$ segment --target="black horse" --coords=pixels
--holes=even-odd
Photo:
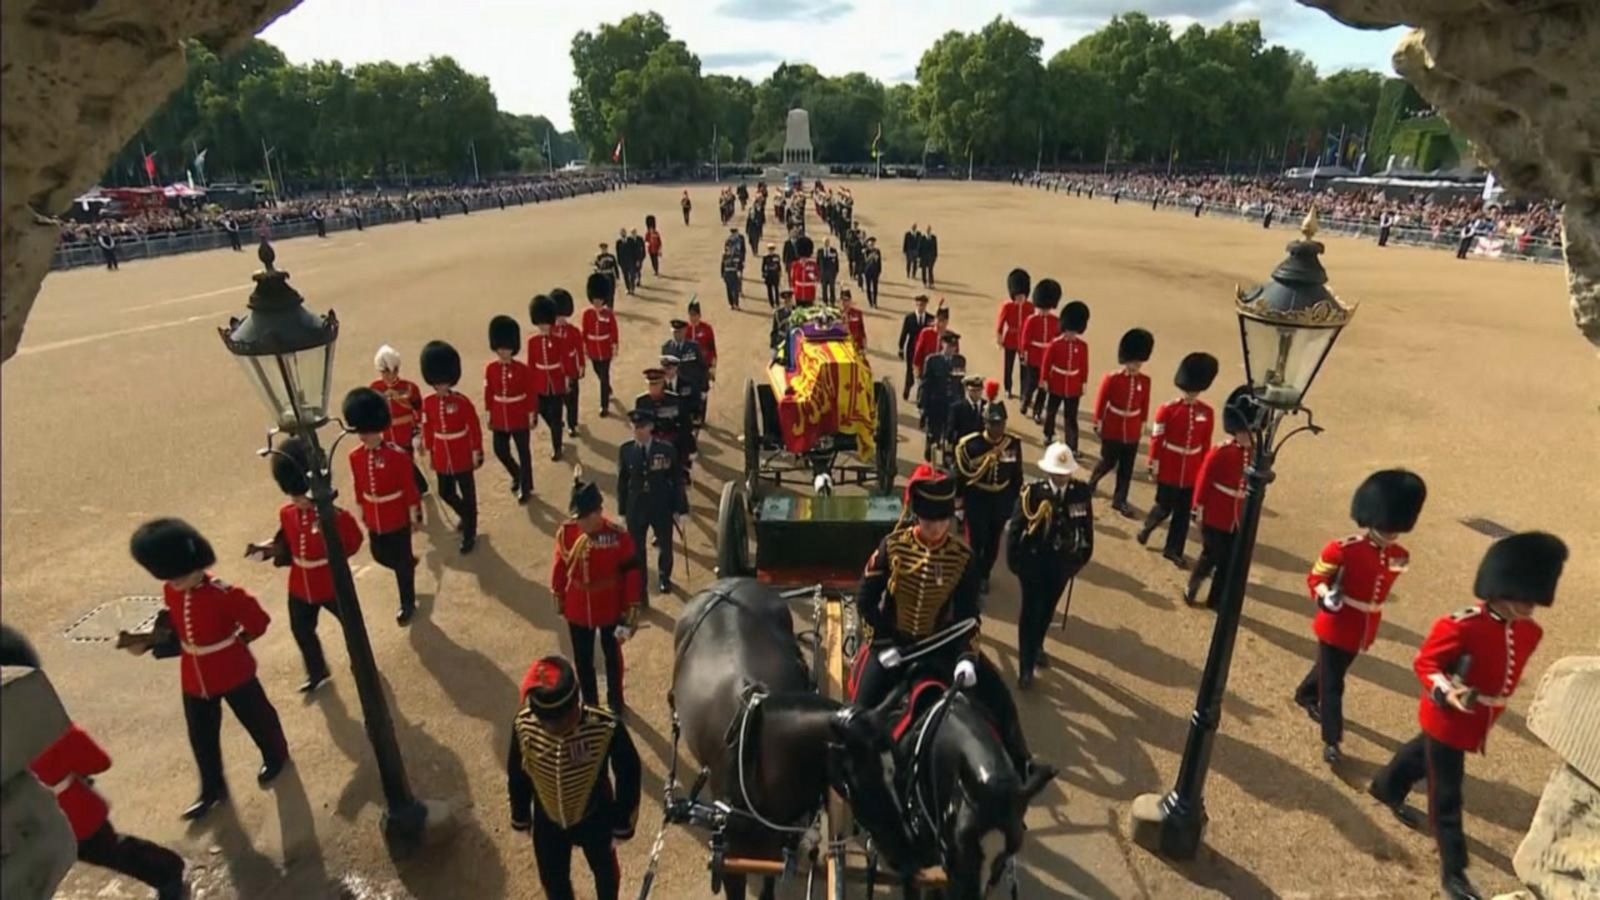
[[[1026,807],[1049,782],[1048,778],[1023,779],[1007,754],[988,712],[968,690],[952,689],[942,694],[912,689],[907,722],[895,741],[900,791],[906,800],[918,866],[942,865],[946,874],[946,900],[979,900],[1002,878],[1010,861],[1022,848]],[[907,701],[902,690],[890,703]]]
[[[694,597],[684,608],[675,630],[675,661],[670,702],[692,756],[709,771],[709,794],[736,810],[728,827],[728,856],[774,858],[795,845],[799,834],[769,827],[804,830],[820,808],[830,785],[850,802],[854,815],[890,860],[909,860],[910,844],[894,789],[894,752],[880,712],[860,710],[818,695],[812,688],[787,605],[775,591],[751,578],[721,579]],[[729,900],[742,900],[747,892],[744,876],[730,875],[725,880]],[[762,898],[775,897],[776,883],[769,876],[763,884]]]

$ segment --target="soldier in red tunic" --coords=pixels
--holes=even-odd
[[[552,437],[552,461],[560,460],[563,441],[562,416],[568,390],[566,374],[570,349],[552,333],[558,315],[554,299],[542,294],[534,297],[530,303],[530,319],[535,329],[528,339],[528,352],[527,363],[532,374],[537,413],[546,424]]]
[[[1080,337],[1086,330],[1090,316],[1089,306],[1081,301],[1071,301],[1063,308],[1059,318],[1060,333],[1047,347],[1041,372],[1047,396],[1043,428],[1043,439],[1047,445],[1054,442],[1056,416],[1059,410],[1063,413],[1064,441],[1077,456],[1079,449],[1078,409],[1087,380],[1089,361],[1089,347]]]
[[[1007,279],[1007,299],[1001,302],[996,321],[996,343],[1003,351],[1004,362],[1003,375],[1003,385],[1008,399],[1013,397],[1013,372],[1018,353],[1022,346],[1021,339],[1023,328],[1031,312],[1028,301],[1031,289],[1031,277],[1026,270],[1017,267],[1009,273]]]
[[[910,357],[917,384],[921,382],[926,361],[930,357],[942,351],[942,337],[949,324],[950,312],[941,298],[932,322],[919,332],[912,347]],[[925,424],[926,410],[922,418]],[[919,407],[921,395],[919,391]]]
[[[569,321],[574,312],[574,301],[572,295],[563,288],[558,287],[551,290],[549,296],[555,305],[556,317],[548,332],[558,347],[563,349],[562,362],[566,385],[566,392],[564,397],[565,421],[569,437],[577,438],[578,434],[578,419],[579,391],[581,380],[586,373],[585,340],[582,331]]]
[[[593,365],[599,382],[600,402],[598,415],[603,418],[608,416],[612,393],[610,376],[611,364],[618,351],[619,339],[618,323],[614,313],[606,301],[604,276],[592,272],[586,284],[586,293],[592,307],[584,311],[581,324],[584,357]]]
[[[696,300],[691,300],[687,305],[687,328],[685,334],[685,339],[698,345],[706,375],[708,386],[715,382],[717,358],[717,349],[715,331],[711,324],[703,320],[701,304]]]
[[[290,758],[278,713],[267,697],[256,674],[256,663],[248,644],[265,633],[271,619],[250,593],[215,578],[207,569],[217,561],[211,546],[189,523],[165,517],[144,523],[130,537],[132,558],[163,584],[165,608],[158,618],[153,641],[132,643],[128,648],[137,655],[149,651],[157,658],[179,656],[184,709],[189,741],[200,776],[199,797],[182,813],[184,819],[197,821],[228,796],[221,750],[222,701],[226,701],[263,755],[256,781],[263,787],[276,778]]]
[[[1415,784],[1426,779],[1430,817],[1440,853],[1443,890],[1449,900],[1475,900],[1481,896],[1467,876],[1468,856],[1464,832],[1462,788],[1466,753],[1484,752],[1488,732],[1503,713],[1542,637],[1542,628],[1532,620],[1537,608],[1551,606],[1568,553],[1565,542],[1545,532],[1525,532],[1502,538],[1489,547],[1476,574],[1474,593],[1479,603],[1435,621],[1413,664],[1423,688],[1418,711],[1421,733],[1399,749],[1391,761],[1376,774],[1368,792],[1409,825],[1419,825],[1417,814],[1405,802]]]
[[[1250,410],[1244,397],[1250,392],[1248,387],[1237,388],[1224,406],[1222,419],[1224,432],[1234,438],[1229,442],[1212,447],[1203,459],[1196,479],[1194,516],[1202,528],[1202,551],[1189,578],[1184,597],[1185,604],[1194,605],[1202,582],[1212,577],[1205,607],[1214,610],[1219,609],[1223,588],[1228,578],[1228,566],[1246,492],[1245,472],[1253,447]]]
[[[862,311],[854,305],[851,291],[847,288],[840,293],[840,312],[853,342],[859,351],[865,351],[867,347],[867,340],[864,315]]]
[[[1111,508],[1126,517],[1133,518],[1136,514],[1127,501],[1138,446],[1149,411],[1151,392],[1150,378],[1139,370],[1153,353],[1154,339],[1150,332],[1136,328],[1125,333],[1119,342],[1118,359],[1121,369],[1103,375],[1096,397],[1093,420],[1095,432],[1101,441],[1101,457],[1090,477],[1091,488],[1096,488],[1101,479],[1115,468],[1116,474]]]
[[[1020,341],[1022,357],[1022,396],[1020,409],[1024,417],[1031,414],[1037,424],[1043,422],[1042,372],[1048,348],[1059,332],[1059,321],[1056,316],[1048,314],[1056,308],[1062,296],[1062,288],[1055,279],[1041,279],[1034,287],[1032,302],[1034,309],[1023,324]]]
[[[401,356],[392,346],[385,344],[375,354],[375,364],[381,376],[369,386],[385,396],[389,404],[390,426],[385,435],[386,440],[405,450],[412,457],[411,468],[418,492],[425,496],[429,490],[428,482],[415,462],[415,444],[418,431],[417,420],[420,415],[422,400],[420,388],[414,383],[400,377]]]
[[[643,585],[634,542],[626,528],[604,517],[602,495],[595,483],[582,481],[580,476],[574,480],[570,506],[571,518],[560,526],[556,536],[551,585],[560,613],[567,622],[574,650],[574,659],[585,703],[598,705],[598,689],[594,663],[594,644],[597,633],[605,659],[608,685],[608,706],[619,715],[625,710],[623,687],[624,664],[621,647],[635,628]]]
[[[456,513],[460,535],[459,551],[466,555],[474,548],[477,529],[477,498],[474,472],[483,464],[482,427],[476,410],[468,397],[454,390],[461,377],[460,355],[449,343],[435,340],[425,345],[420,356],[422,375],[435,392],[424,399],[422,428],[424,449],[430,466],[438,479],[439,497]]]
[[[817,262],[813,257],[814,244],[809,236],[802,234],[794,240],[797,257],[789,266],[789,281],[797,304],[804,305],[814,302],[816,298],[819,275]]]
[[[1170,516],[1171,521],[1162,556],[1180,568],[1187,568],[1188,562],[1184,554],[1194,490],[1203,453],[1210,447],[1214,426],[1214,411],[1197,397],[1210,387],[1218,371],[1218,361],[1210,354],[1196,352],[1185,357],[1176,371],[1174,383],[1181,393],[1179,398],[1161,405],[1155,414],[1148,463],[1157,481],[1156,499],[1136,537],[1140,545],[1146,544],[1154,530]]]
[[[340,618],[323,535],[316,510],[309,496],[308,474],[313,464],[309,445],[301,438],[293,436],[272,451],[271,472],[281,491],[290,499],[278,511],[278,530],[270,541],[250,544],[246,555],[289,569],[287,590],[290,630],[303,657],[307,678],[298,691],[309,694],[331,677],[316,629],[320,613],[324,608],[336,618]],[[355,518],[343,508],[334,507],[338,533],[345,555],[355,555],[362,543],[362,532]]]
[[[1413,529],[1426,497],[1426,484],[1414,473],[1399,469],[1374,472],[1357,489],[1351,501],[1351,517],[1363,532],[1327,543],[1306,579],[1310,595],[1318,608],[1312,625],[1318,640],[1317,660],[1298,687],[1293,698],[1321,728],[1325,759],[1330,765],[1339,761],[1343,727],[1342,703],[1346,671],[1360,652],[1367,650],[1376,638],[1382,615],[1382,607],[1397,578],[1409,566],[1409,554],[1395,539]]]
[[[489,344],[496,356],[486,364],[484,374],[484,408],[488,417],[494,455],[506,469],[511,480],[511,490],[519,504],[526,504],[533,489],[530,441],[530,431],[535,421],[532,376],[527,365],[515,359],[521,348],[520,328],[515,320],[506,315],[496,315],[489,322]],[[510,452],[513,444],[518,455],[514,461]]]
[[[77,856],[80,862],[103,867],[139,880],[157,889],[157,900],[179,900],[187,894],[184,878],[185,864],[182,858],[171,850],[138,837],[119,833],[109,820],[109,806],[93,785],[92,778],[110,769],[112,762],[108,754],[77,723],[69,723],[67,730],[29,764],[30,771],[53,793],[77,840]],[[0,626],[0,665],[42,669],[38,655],[22,636],[8,626]]]
[[[389,406],[379,392],[366,388],[358,388],[349,392],[343,402],[342,410],[345,426],[357,434],[361,443],[349,456],[356,496],[369,537],[373,561],[395,572],[399,599],[397,622],[403,626],[410,621],[415,609],[415,558],[412,548],[412,533],[421,528],[423,519],[419,491],[405,470],[410,464],[408,455],[399,446],[384,440],[389,424]]]

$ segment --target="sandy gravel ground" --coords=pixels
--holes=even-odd
[[[1404,830],[1362,793],[1367,778],[1416,727],[1412,655],[1433,618],[1470,603],[1471,575],[1488,538],[1460,522],[1470,517],[1564,534],[1574,555],[1531,673],[1483,757],[1469,760],[1467,828],[1481,886],[1511,888],[1510,861],[1555,758],[1527,733],[1523,716],[1540,673],[1559,656],[1593,651],[1600,580],[1600,484],[1593,478],[1600,382],[1591,352],[1571,327],[1559,269],[1328,238],[1333,288],[1362,307],[1310,397],[1325,435],[1298,438],[1283,452],[1262,530],[1208,795],[1211,822],[1200,861],[1173,867],[1129,843],[1126,810],[1134,795],[1171,786],[1213,619],[1180,604],[1181,573],[1132,541],[1132,524],[1103,510],[1095,559],[1078,583],[1069,630],[1051,632],[1053,667],[1021,702],[1031,741],[1065,773],[1030,814],[1023,897],[1426,897],[1436,883],[1432,841]],[[529,842],[509,828],[502,766],[518,681],[531,659],[563,646],[548,584],[552,529],[564,514],[570,463],[554,464],[538,434],[535,503],[518,508],[495,461],[480,472],[482,539],[475,554],[461,558],[430,499],[420,615],[408,630],[393,625],[393,582],[360,553],[357,578],[415,791],[460,805],[463,824],[449,843],[397,867],[383,852],[376,827],[378,788],[337,628],[321,629],[337,676],[309,705],[293,692],[302,672],[287,626],[282,573],[239,558],[246,541],[271,535],[280,498],[255,450],[263,442],[263,413],[214,331],[244,307],[254,256],[224,251],[52,275],[3,382],[3,577],[5,618],[34,636],[72,714],[110,749],[117,766],[99,780],[119,828],[180,848],[206,897],[538,897]],[[713,189],[699,186],[695,225],[681,226],[673,188],[644,189],[280,244],[278,257],[312,307],[340,312],[340,389],[369,380],[373,348],[392,341],[410,364],[426,339],[448,338],[463,351],[469,373],[487,356],[486,319],[501,311],[525,320],[530,295],[562,284],[578,294],[596,243],[655,212],[665,227],[664,275],[617,304],[625,328],[617,381],[627,397],[690,294],[700,292],[724,357],[693,502],[688,590],[708,582],[716,491],[740,467],[738,387],[764,364],[768,321],[760,298],[733,314],[721,302]],[[882,310],[868,315],[873,361],[900,379],[890,346],[914,291],[900,275],[899,236],[911,222],[933,223],[941,237],[940,279],[974,372],[998,371],[991,326],[1006,270],[1019,263],[1090,303],[1093,370],[1114,366],[1117,335],[1136,324],[1155,331],[1158,398],[1183,352],[1205,348],[1224,361],[1213,403],[1240,379],[1233,285],[1259,282],[1282,257],[1284,234],[1237,222],[987,184],[855,184],[858,212],[888,248]],[[235,800],[196,830],[176,818],[195,790],[173,667],[58,638],[81,613],[107,599],[157,588],[125,553],[130,529],[154,514],[182,514],[206,532],[223,555],[217,571],[260,595],[276,621],[256,648],[266,689],[280,709],[297,764],[269,793],[255,789],[249,741],[231,717],[223,732]],[[1321,763],[1315,730],[1288,698],[1314,653],[1302,578],[1323,542],[1349,532],[1348,493],[1368,470],[1404,464],[1426,475],[1431,495],[1377,645],[1351,669],[1345,766],[1335,774]],[[635,892],[656,821],[670,735],[665,702],[672,621],[682,598],[660,600],[627,653],[633,730],[647,767],[640,836],[624,848],[625,893]],[[594,381],[586,383],[577,455],[610,493],[624,420],[594,418]],[[705,896],[704,853],[687,833],[668,841],[657,897]],[[1016,584],[998,569],[985,641],[1008,675],[1015,673]],[[65,897],[141,897],[143,890],[86,870],[72,876]],[[902,419],[902,459],[920,450],[920,436]],[[1139,482],[1132,501],[1143,509],[1153,489]],[[1036,455],[1039,429],[1018,423]]]

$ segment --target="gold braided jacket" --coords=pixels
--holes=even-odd
[[[617,722],[609,711],[585,706],[578,726],[565,735],[554,734],[528,709],[522,710],[515,719],[514,728],[521,749],[523,770],[531,777],[539,806],[549,818],[564,828],[569,828],[581,822],[589,810],[596,785],[601,778]]]
[[[952,536],[936,547],[929,547],[918,538],[913,527],[895,531],[885,539],[887,579],[887,588],[895,603],[896,630],[920,639],[933,633],[973,554],[966,542]]]
[[[961,439],[956,448],[956,469],[964,487],[976,489],[989,493],[999,493],[1018,486],[1021,478],[1020,461],[1021,440],[1008,432],[992,444],[983,432],[976,432]]]

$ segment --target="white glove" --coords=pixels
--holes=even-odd
[[[618,627],[614,633],[616,640],[620,643],[624,643],[630,639],[633,633],[633,628],[629,626],[624,625]]]
[[[1328,584],[1319,584],[1316,589],[1319,607],[1330,613],[1336,613],[1343,607],[1345,599],[1341,593],[1333,589]]]
[[[901,655],[898,648],[891,646],[880,652],[878,656],[878,660],[883,667],[887,669],[893,669],[898,667],[902,663]]]
[[[958,688],[969,688],[975,685],[977,676],[975,663],[970,659],[962,659],[957,664],[954,671],[953,685]]]

